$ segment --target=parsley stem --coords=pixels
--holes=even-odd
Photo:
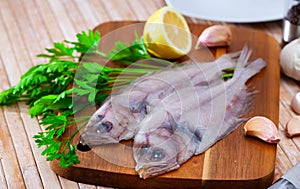
[[[109,81],[113,81],[128,80],[132,80],[137,78],[137,76],[136,75],[132,76],[134,75],[122,75],[124,74],[116,76],[111,76],[108,78],[106,79]],[[140,76],[140,75],[141,74],[137,75]]]
[[[69,140],[72,140],[75,136],[81,129],[85,127],[88,122],[88,119],[91,117],[89,116],[85,116],[81,118],[83,122],[84,119],[85,121],[85,122],[81,124],[78,128],[78,129],[75,130],[74,133],[73,132],[71,136],[70,134]]]
[[[30,97],[21,96],[21,97],[16,100],[18,101],[27,101],[31,99]]]
[[[221,70],[224,72],[232,72],[236,69],[233,67],[229,68],[228,68]]]
[[[222,73],[222,78],[228,78],[233,77],[233,73],[224,73],[223,75]]]
[[[134,69],[138,69],[142,68],[147,69],[162,70],[161,69],[174,64],[174,63],[164,60],[162,60],[154,58],[150,58],[146,59],[143,59],[142,62],[138,62],[129,64],[130,66],[129,68]],[[153,62],[154,63],[149,62],[148,60],[152,60]],[[145,63],[144,64],[143,60],[147,60]],[[159,65],[154,65],[157,64]]]
[[[126,74],[134,73],[143,74],[151,72],[154,72],[158,70],[143,69],[114,69],[113,71],[112,69],[112,74],[116,74],[123,73],[121,74],[128,73]]]
[[[107,54],[101,51],[97,50],[93,51],[93,53],[94,53],[107,58]]]

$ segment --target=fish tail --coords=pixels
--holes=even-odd
[[[246,66],[249,62],[248,61],[252,53],[252,50],[247,47],[249,46],[245,45],[240,53],[240,55],[238,59],[237,60],[237,64],[236,66],[237,68],[246,67]]]
[[[255,96],[257,93],[252,86],[246,86],[245,83],[267,65],[262,59],[256,59],[256,60],[247,64],[245,68],[238,68],[232,80],[232,87],[227,95],[231,97],[230,102],[227,106],[226,109],[225,119],[223,127],[217,140],[219,140],[227,135],[233,131],[242,123],[249,118],[243,118],[241,117],[250,112],[253,107],[253,103]],[[237,89],[242,88],[239,93],[235,94],[230,92]],[[230,118],[227,121],[226,118]]]
[[[224,54],[217,59],[216,62],[218,62],[223,63],[225,59],[225,61],[231,60],[229,61],[234,61],[235,63],[240,62],[243,60],[244,60],[246,59],[242,57],[245,57],[246,52],[249,52],[247,45],[245,45],[245,46],[242,50],[234,52],[232,52]],[[250,53],[251,55],[251,52]]]
[[[249,118],[242,117],[251,111],[253,107],[253,102],[257,92],[252,89],[248,87],[244,89],[234,97],[232,101],[234,105],[228,106],[226,107],[226,111],[225,118],[232,118],[224,121],[225,124],[219,136],[218,139],[220,139],[224,137],[233,131],[242,123],[248,120]]]
[[[265,61],[260,58],[248,63],[243,67],[236,67],[234,73],[233,77],[232,79],[242,83],[246,83],[246,81],[261,71],[266,65]]]
[[[197,148],[194,153],[196,155],[202,153],[218,141],[225,137],[235,130],[238,126],[250,118],[241,117],[250,112],[253,107],[253,103],[256,91],[249,91],[249,88],[244,88],[230,100],[231,102],[226,104],[226,111],[224,115],[223,121],[217,126],[212,125],[206,129],[202,130],[196,130],[195,134],[195,138],[200,142]]]
[[[212,140],[212,144],[220,140],[228,135],[235,130],[240,125],[249,119],[248,117],[241,117],[250,112],[253,107],[253,103],[255,96],[258,93],[252,89],[248,87],[244,89],[232,99],[231,103],[226,108],[225,119],[221,128],[218,132],[217,136],[216,136],[215,140]]]
[[[240,108],[241,110],[236,114],[238,118],[239,117],[240,117],[246,114],[251,111],[251,110],[253,107],[253,102],[255,97],[258,92],[253,90],[252,88],[247,87],[244,91],[243,89],[241,96],[244,96],[241,99],[240,105],[241,104],[242,104],[242,108]]]

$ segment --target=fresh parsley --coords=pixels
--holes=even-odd
[[[76,145],[73,139],[85,125],[90,116],[73,116],[88,106],[100,105],[110,93],[112,86],[123,87],[142,74],[159,70],[167,65],[172,63],[167,61],[153,58],[148,53],[143,43],[143,39],[136,36],[136,40],[129,45],[121,42],[115,42],[116,48],[111,50],[108,54],[99,50],[100,37],[100,33],[90,30],[87,32],[83,32],[76,35],[77,41],[66,41],[54,43],[53,48],[46,48],[47,53],[38,55],[39,58],[44,58],[49,59],[47,63],[35,66],[22,75],[18,84],[0,93],[0,105],[8,105],[16,103],[18,101],[26,101],[30,108],[28,113],[33,117],[39,116],[41,118],[40,125],[44,127],[43,132],[37,133],[34,137],[36,144],[40,147],[46,147],[41,154],[46,156],[48,161],[59,160],[59,165],[64,168],[80,162],[76,153]],[[96,60],[102,60],[113,61],[121,63],[121,67],[109,67],[101,64]],[[145,59],[158,62],[158,65],[146,64],[139,64],[137,61]],[[75,130],[72,126],[79,123]],[[126,66],[135,64],[134,68]],[[66,135],[67,130],[70,134]]]

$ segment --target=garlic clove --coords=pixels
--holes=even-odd
[[[294,111],[298,114],[300,114],[300,92],[298,92],[293,98],[291,102],[291,106]]]
[[[229,27],[228,27],[224,25],[214,25],[204,29],[204,30],[200,35],[196,44],[195,49],[199,49],[201,46],[202,45],[209,47],[226,46],[230,45],[230,44],[232,40],[232,33]]]
[[[292,119],[287,122],[286,127],[286,135],[289,137],[300,136],[300,116],[294,116]]]
[[[244,126],[244,134],[248,136],[253,136],[258,138],[266,142],[271,143],[277,143],[280,141],[277,128],[275,124],[269,119],[265,117],[261,116],[255,116],[248,120]]]

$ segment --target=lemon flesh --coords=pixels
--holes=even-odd
[[[188,54],[191,49],[192,45],[192,37],[187,23],[184,17],[178,12],[174,9],[167,6],[160,9],[150,16],[145,24],[143,34],[145,45],[148,51],[155,56],[165,59],[175,59]]]

